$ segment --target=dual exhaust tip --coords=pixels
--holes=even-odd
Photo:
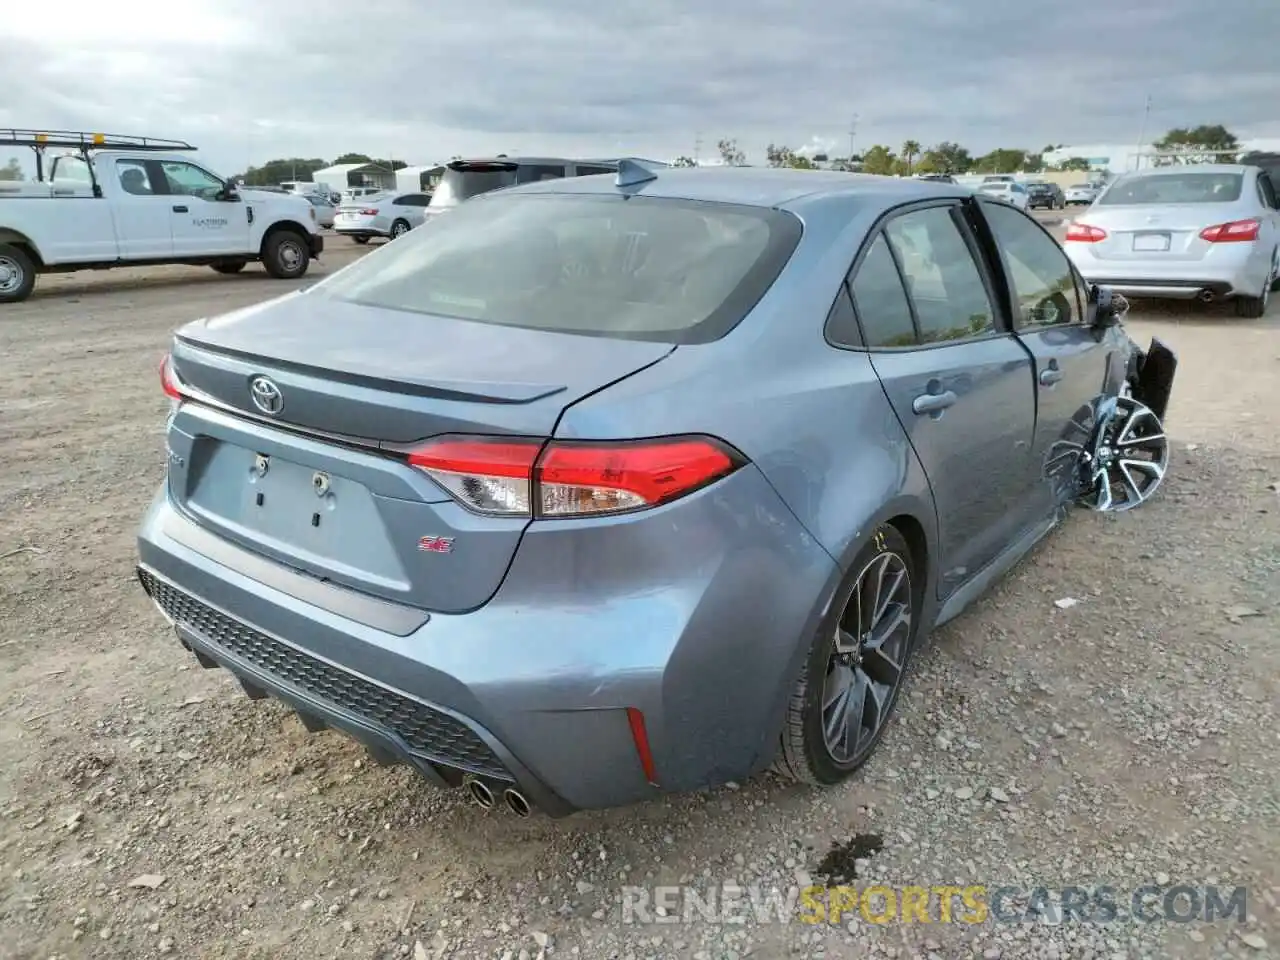
[[[494,808],[497,799],[492,789],[483,781],[474,777],[468,777],[465,781],[465,785],[474,802],[482,808],[488,810]],[[527,799],[519,790],[512,787],[503,790],[503,799],[509,811],[522,818],[528,818],[532,812],[532,806]]]

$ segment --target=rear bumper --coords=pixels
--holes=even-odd
[[[1103,260],[1094,255],[1089,244],[1066,242],[1063,247],[1086,281],[1106,286],[1126,296],[1189,300],[1196,299],[1221,299],[1239,295],[1258,296],[1270,267],[1269,259],[1253,256],[1254,250],[1241,244],[1226,244],[1220,246],[1233,249],[1215,250],[1201,260],[1166,261],[1126,259]]]
[[[476,612],[460,615],[428,614],[379,601],[309,577],[218,539],[215,551],[192,533],[214,539],[177,510],[162,488],[138,534],[140,580],[184,642],[205,664],[228,668],[254,693],[268,693],[296,708],[309,726],[330,726],[361,740],[380,762],[407,762],[438,786],[459,786],[467,774],[485,780],[495,792],[513,784],[537,807],[551,815],[634,803],[667,791],[690,790],[748,777],[771,762],[790,687],[838,570],[753,467],[635,523],[579,521],[531,525],[495,598]],[[645,776],[627,709],[641,711],[658,783]],[[370,602],[397,610],[369,611]]]

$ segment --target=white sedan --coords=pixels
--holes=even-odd
[[[1109,185],[1086,212],[1069,225],[1063,248],[1086,281],[1108,287],[1126,296],[1176,299],[1231,300],[1239,317],[1258,318],[1265,312],[1270,293],[1280,287],[1280,201],[1269,175],[1257,167],[1229,163],[1157,168],[1123,175]]]
[[[424,222],[430,195],[421,192],[409,193],[386,192],[344,201],[337,209],[334,224],[334,232],[351,237],[356,243],[366,243],[373,237],[397,238]]]
[[[1029,195],[1026,187],[1019,183],[1012,181],[990,181],[980,185],[977,191],[981,194],[1010,204],[1022,210],[1026,210],[1029,202]]]

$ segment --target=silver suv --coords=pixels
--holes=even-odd
[[[494,158],[455,160],[447,164],[440,182],[433,192],[428,211],[429,215],[454,206],[466,199],[501,188],[544,180],[612,173],[617,171],[617,163],[608,161],[587,161],[564,158],[498,156]]]

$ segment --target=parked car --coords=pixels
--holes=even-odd
[[[1051,210],[1065,208],[1065,199],[1063,191],[1058,185],[1046,182],[1041,183],[1031,183],[1026,186],[1028,199],[1027,209],[1043,208]]]
[[[1126,296],[1232,301],[1239,317],[1261,318],[1280,277],[1280,217],[1275,186],[1268,173],[1251,165],[1206,165],[1166,167],[1122,175],[1110,184],[1090,209],[1068,227],[1064,248],[1083,276],[1092,282],[1105,284]]]
[[[428,216],[448,210],[465,200],[494,190],[531,182],[614,173],[618,168],[618,163],[610,161],[589,161],[558,157],[498,157],[494,158],[460,159],[448,163],[434,194]]]
[[[1029,205],[1029,196],[1027,188],[1019,183],[1007,180],[990,180],[978,186],[978,192],[984,196],[1007,203],[1025,211]]]
[[[316,194],[307,194],[306,197],[315,209],[316,219],[317,224],[322,227],[331,228],[335,226],[336,210],[335,205],[329,197]]]
[[[430,200],[429,195],[420,192],[406,193],[385,192],[347,201],[337,208],[334,223],[334,231],[364,245],[373,237],[396,239],[424,222],[426,208]]]
[[[1101,190],[1100,186],[1095,183],[1086,182],[1072,185],[1065,192],[1064,199],[1065,205],[1091,205],[1097,198]]]
[[[1075,501],[1101,511],[1136,508],[1156,491],[1170,459],[1162,419],[1177,359],[1156,339],[1143,351],[1124,334],[1118,300],[1084,283],[1051,235],[1020,209],[954,185],[826,172],[721,168],[654,170],[623,161],[616,177],[561,178],[490,192],[300,292],[181,327],[159,372],[170,400],[167,474],[140,526],[138,571],[143,587],[202,665],[227,667],[253,697],[273,695],[297,709],[309,730],[330,726],[361,740],[380,762],[406,762],[438,786],[466,787],[478,804],[559,815],[742,779],[771,765],[799,781],[836,784],[862,765],[880,740],[913,657],[934,626],[954,618],[1047,534]]]
[[[915,174],[914,177],[916,179],[935,182],[956,183],[955,178],[948,174]]]
[[[0,146],[26,146],[36,151],[37,180],[0,182],[0,304],[23,301],[32,294],[38,274],[170,263],[209,266],[223,274],[237,273],[256,260],[276,279],[298,280],[323,250],[323,237],[317,233],[313,208],[300,197],[248,188],[216,174],[188,155],[195,147],[180,141],[74,132],[0,129]],[[46,149],[73,149],[46,164]]]

